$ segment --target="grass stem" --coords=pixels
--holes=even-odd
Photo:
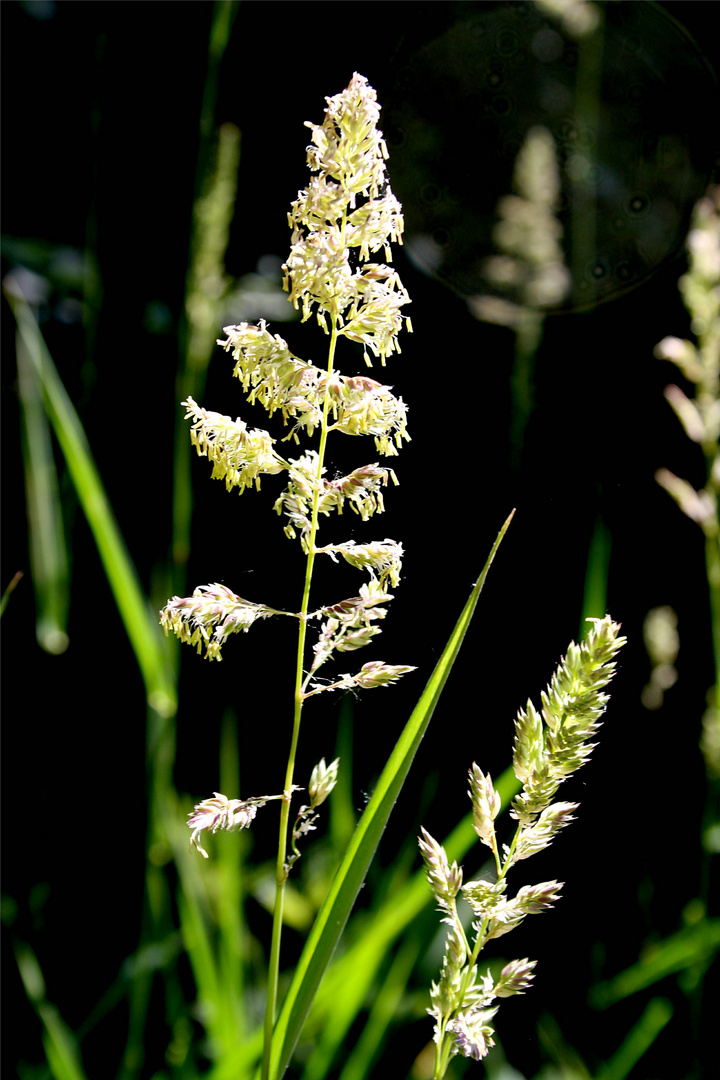
[[[316,540],[324,459],[327,441],[330,398],[326,387],[323,406],[323,416],[318,453],[318,462],[306,562],[305,578],[298,631],[293,726],[290,749],[287,761],[283,799],[281,809],[276,867],[276,888],[269,964],[263,1047],[262,1080],[270,1080],[272,1038],[276,1015],[285,886],[288,874],[286,862],[289,825],[296,759],[304,698],[304,660],[310,593],[316,550]],[[332,373],[337,340],[337,318],[333,315],[332,320],[327,370],[328,384]]]

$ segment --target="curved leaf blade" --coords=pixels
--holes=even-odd
[[[501,528],[483,569],[458,620],[439,661],[384,768],[372,797],[365,810],[311,931],[299,961],[275,1028],[270,1068],[271,1080],[280,1080],[288,1065],[318,987],[337,945],[393,808],[464,639],[491,564],[514,514],[514,509]]]
[[[44,404],[97,547],[111,589],[142,674],[149,704],[162,716],[167,717],[175,714],[176,694],[157,621],[151,613],[95,463],[84,429],[57,371],[30,306],[6,277],[4,291],[16,320],[19,334],[42,389]]]

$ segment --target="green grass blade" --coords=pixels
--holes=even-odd
[[[45,407],[94,538],[110,586],[141,671],[150,705],[163,717],[173,715],[176,705],[176,694],[168,667],[159,626],[147,603],[93,458],[87,438],[76,411],[61,381],[30,307],[18,292],[6,286],[4,290],[16,319],[19,333],[43,392]]]
[[[537,1028],[539,1045],[542,1053],[552,1062],[552,1071],[550,1075],[565,1080],[593,1080],[592,1074],[576,1049],[569,1043],[554,1016],[546,1013],[540,1017]],[[538,1077],[543,1076],[541,1071]]]
[[[587,618],[603,618],[607,610],[607,597],[611,544],[611,533],[599,515],[595,523],[589,546],[580,628],[578,640],[585,638],[588,632]]]
[[[363,950],[362,964],[354,973],[353,979],[343,985],[340,992],[335,996],[331,1022],[326,1022],[320,1025],[316,1038],[313,1038],[313,1048],[302,1075],[302,1080],[323,1080],[329,1073],[330,1067],[340,1047],[343,1043],[354,1021],[361,1011],[369,996],[371,988],[376,981],[387,954],[373,942],[369,947]]]
[[[22,337],[18,331],[16,347],[19,399],[21,407],[22,452],[24,469],[32,580],[36,602],[36,637],[39,645],[47,652],[57,655],[65,651],[69,643],[67,624],[69,605],[69,569],[60,502],[59,487],[47,416],[43,406],[41,389]]]
[[[705,919],[670,936],[657,944],[646,958],[622,972],[612,979],[593,987],[589,996],[589,1002],[595,1009],[604,1009],[616,1002],[648,987],[669,975],[678,973],[695,964],[710,962],[715,953],[720,950],[720,918]]]
[[[341,762],[337,784],[333,792],[333,796],[329,803],[329,831],[337,863],[346,849],[355,828],[357,817],[353,794],[353,728],[354,724],[353,697],[349,693],[343,697],[340,707],[334,756],[339,757]]]
[[[56,1008],[46,1000],[44,979],[37,958],[28,945],[16,943],[15,952],[18,968],[25,991],[43,1026],[43,1043],[49,1068],[55,1080],[88,1080],[83,1069],[79,1047],[76,1037],[63,1020]]]
[[[652,1045],[660,1033],[673,1017],[673,1006],[668,1000],[661,998],[653,998],[646,1007],[641,1018],[633,1027],[618,1050],[609,1061],[602,1065],[595,1074],[596,1080],[625,1080],[640,1059]]]
[[[444,652],[385,766],[372,797],[359,823],[306,943],[276,1025],[273,1043],[270,1074],[273,1080],[279,1080],[287,1067],[322,977],[331,959],[390,815],[457,655],[469,625],[488,571],[512,518],[511,513],[500,531],[481,574],[445,647]]]
[[[367,1023],[356,1045],[350,1054],[341,1072],[339,1080],[362,1080],[371,1075],[371,1069],[376,1059],[388,1029],[403,998],[409,977],[420,953],[421,943],[416,935],[404,941],[397,953],[371,1007]]]

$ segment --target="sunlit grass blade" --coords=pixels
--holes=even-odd
[[[82,1065],[80,1051],[76,1037],[63,1020],[57,1008],[46,1000],[44,979],[37,958],[29,947],[18,942],[15,947],[16,960],[25,991],[43,1026],[43,1043],[48,1065],[55,1080],[88,1080]]]
[[[69,569],[60,502],[58,478],[52,450],[50,430],[43,404],[41,390],[22,335],[18,332],[16,339],[18,386],[22,424],[22,451],[25,482],[31,568],[36,607],[36,637],[40,647],[52,654],[61,654],[68,647],[67,621],[69,606]]]
[[[173,715],[176,705],[176,696],[156,616],[150,610],[108,499],[83,428],[76,411],[61,381],[30,307],[18,292],[8,286],[6,278],[5,292],[16,319],[19,333],[41,387],[46,410],[66,463],[80,502],[89,524],[111,589],[141,671],[150,705],[162,716]]]
[[[228,869],[227,863],[233,856],[228,847],[228,854],[221,853],[211,866],[203,863],[189,849],[189,834],[182,823],[183,813],[181,803],[168,804],[167,817],[163,818],[164,833],[170,845],[179,877],[177,900],[181,937],[191,966],[197,994],[197,1007],[203,1019],[211,1058],[224,1066],[229,1061],[248,1057],[244,1075],[249,1075],[255,1058],[246,1045],[244,1016],[242,1012],[242,983],[239,950],[240,940],[231,940],[234,934],[240,934],[239,913],[228,909],[239,899],[239,869]],[[243,1069],[237,1068],[236,1078],[243,1076]],[[238,853],[235,847],[234,857],[237,862]]]
[[[235,1047],[228,1052],[207,1072],[203,1073],[203,1080],[249,1080],[262,1054],[263,1028],[259,1026],[250,1037],[245,1038]]]
[[[467,631],[490,566],[512,518],[511,513],[500,531],[481,574],[446,645],[440,660],[403,731],[379,779],[373,795],[359,823],[306,943],[275,1027],[270,1068],[271,1080],[279,1080],[287,1067],[316,992],[344,928],[383,832]]]
[[[213,930],[215,899],[223,878],[222,866],[214,866],[211,872],[189,851],[188,834],[182,822],[183,814],[181,805],[178,801],[167,805],[167,816],[163,821],[165,835],[170,845],[180,881],[177,891],[178,913],[183,944],[190,962],[196,987],[199,1006],[213,1055],[223,1061],[235,1048],[242,1035],[235,1006],[238,987],[233,982],[235,971],[218,961],[216,936]]]

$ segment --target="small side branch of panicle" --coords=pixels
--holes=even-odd
[[[190,396],[182,403],[186,409],[186,419],[192,419],[191,440],[200,457],[207,457],[213,464],[212,478],[224,481],[228,492],[237,487],[240,494],[249,486],[260,487],[260,477],[264,474],[276,474],[288,468],[288,463],[273,450],[274,441],[267,432],[260,429],[249,430],[243,421],[201,408]]]
[[[288,858],[284,866],[285,874],[289,873],[292,867],[301,856],[298,846],[298,841],[316,829],[316,823],[319,817],[318,808],[323,804],[337,784],[340,759],[336,758],[328,767],[323,757],[318,764],[313,768],[308,786],[309,804],[300,806],[297,813],[291,836],[292,853]]]
[[[452,914],[455,910],[455,899],[462,885],[462,869],[454,862],[450,864],[444,848],[425,829],[421,828],[422,835],[418,840],[419,849],[425,864],[427,878],[438,905],[443,910]]]
[[[330,684],[320,685],[316,682],[312,683],[313,688],[303,695],[304,700],[323,691],[342,690],[371,689],[392,684],[405,674],[416,670],[415,666],[403,665],[393,665],[387,664],[382,661],[372,661],[367,663],[354,675],[344,674]]]
[[[358,569],[369,570],[373,578],[377,577],[382,587],[388,581],[393,588],[399,584],[402,567],[403,545],[387,538],[381,542],[372,542],[365,544],[357,544],[353,540],[338,544],[332,544],[316,549],[317,553],[328,553],[335,562],[338,554],[347,562]]]
[[[285,795],[266,796],[244,800],[234,799],[230,800],[220,793],[214,791],[213,796],[195,805],[194,809],[188,816],[187,826],[191,829],[190,847],[195,849],[205,858],[209,857],[207,851],[203,848],[199,839],[202,832],[214,833],[220,830],[235,831],[249,827],[256,815],[258,809],[269,801],[284,799]]]
[[[361,587],[360,594],[315,612],[314,617],[328,616],[322,625],[318,640],[313,649],[315,654],[311,668],[313,674],[335,652],[350,652],[362,647],[382,631],[376,623],[385,618],[387,613],[386,606],[394,597],[386,591],[383,583],[373,578]]]
[[[497,848],[495,834],[494,822],[500,810],[501,804],[500,796],[494,788],[490,774],[484,775],[474,762],[469,772],[469,793],[472,805],[473,821],[473,826],[482,843],[489,847],[497,856]]]
[[[407,409],[401,398],[396,398],[389,387],[365,376],[344,376],[334,371],[329,377],[326,371],[300,359],[292,353],[283,338],[268,331],[262,319],[256,327],[246,323],[225,327],[226,338],[217,342],[237,360],[232,374],[239,378],[250,403],[258,402],[272,415],[279,410],[284,422],[296,420],[288,438],[298,439],[298,432],[303,428],[309,436],[322,424],[326,394],[332,419],[328,430],[353,435],[369,435],[374,437],[377,451],[385,456],[396,456],[403,442],[410,439],[407,429]]]
[[[170,629],[183,642],[195,646],[199,654],[205,648],[206,659],[222,660],[221,648],[231,634],[248,631],[255,621],[275,615],[293,615],[264,605],[245,600],[225,586],[216,583],[211,585],[200,586],[194,590],[192,597],[173,597],[160,612],[160,621],[167,634]]]
[[[381,513],[385,510],[382,489],[390,481],[397,483],[394,471],[380,468],[376,463],[360,467],[347,475],[329,482],[322,474],[318,480],[318,457],[316,451],[309,451],[298,459],[289,459],[289,483],[275,503],[274,510],[289,519],[284,531],[289,538],[294,538],[299,532],[302,547],[307,553],[309,538],[312,528],[312,514],[315,497],[317,493],[317,513],[327,516],[334,511],[341,515],[346,504],[365,521],[376,513]]]

